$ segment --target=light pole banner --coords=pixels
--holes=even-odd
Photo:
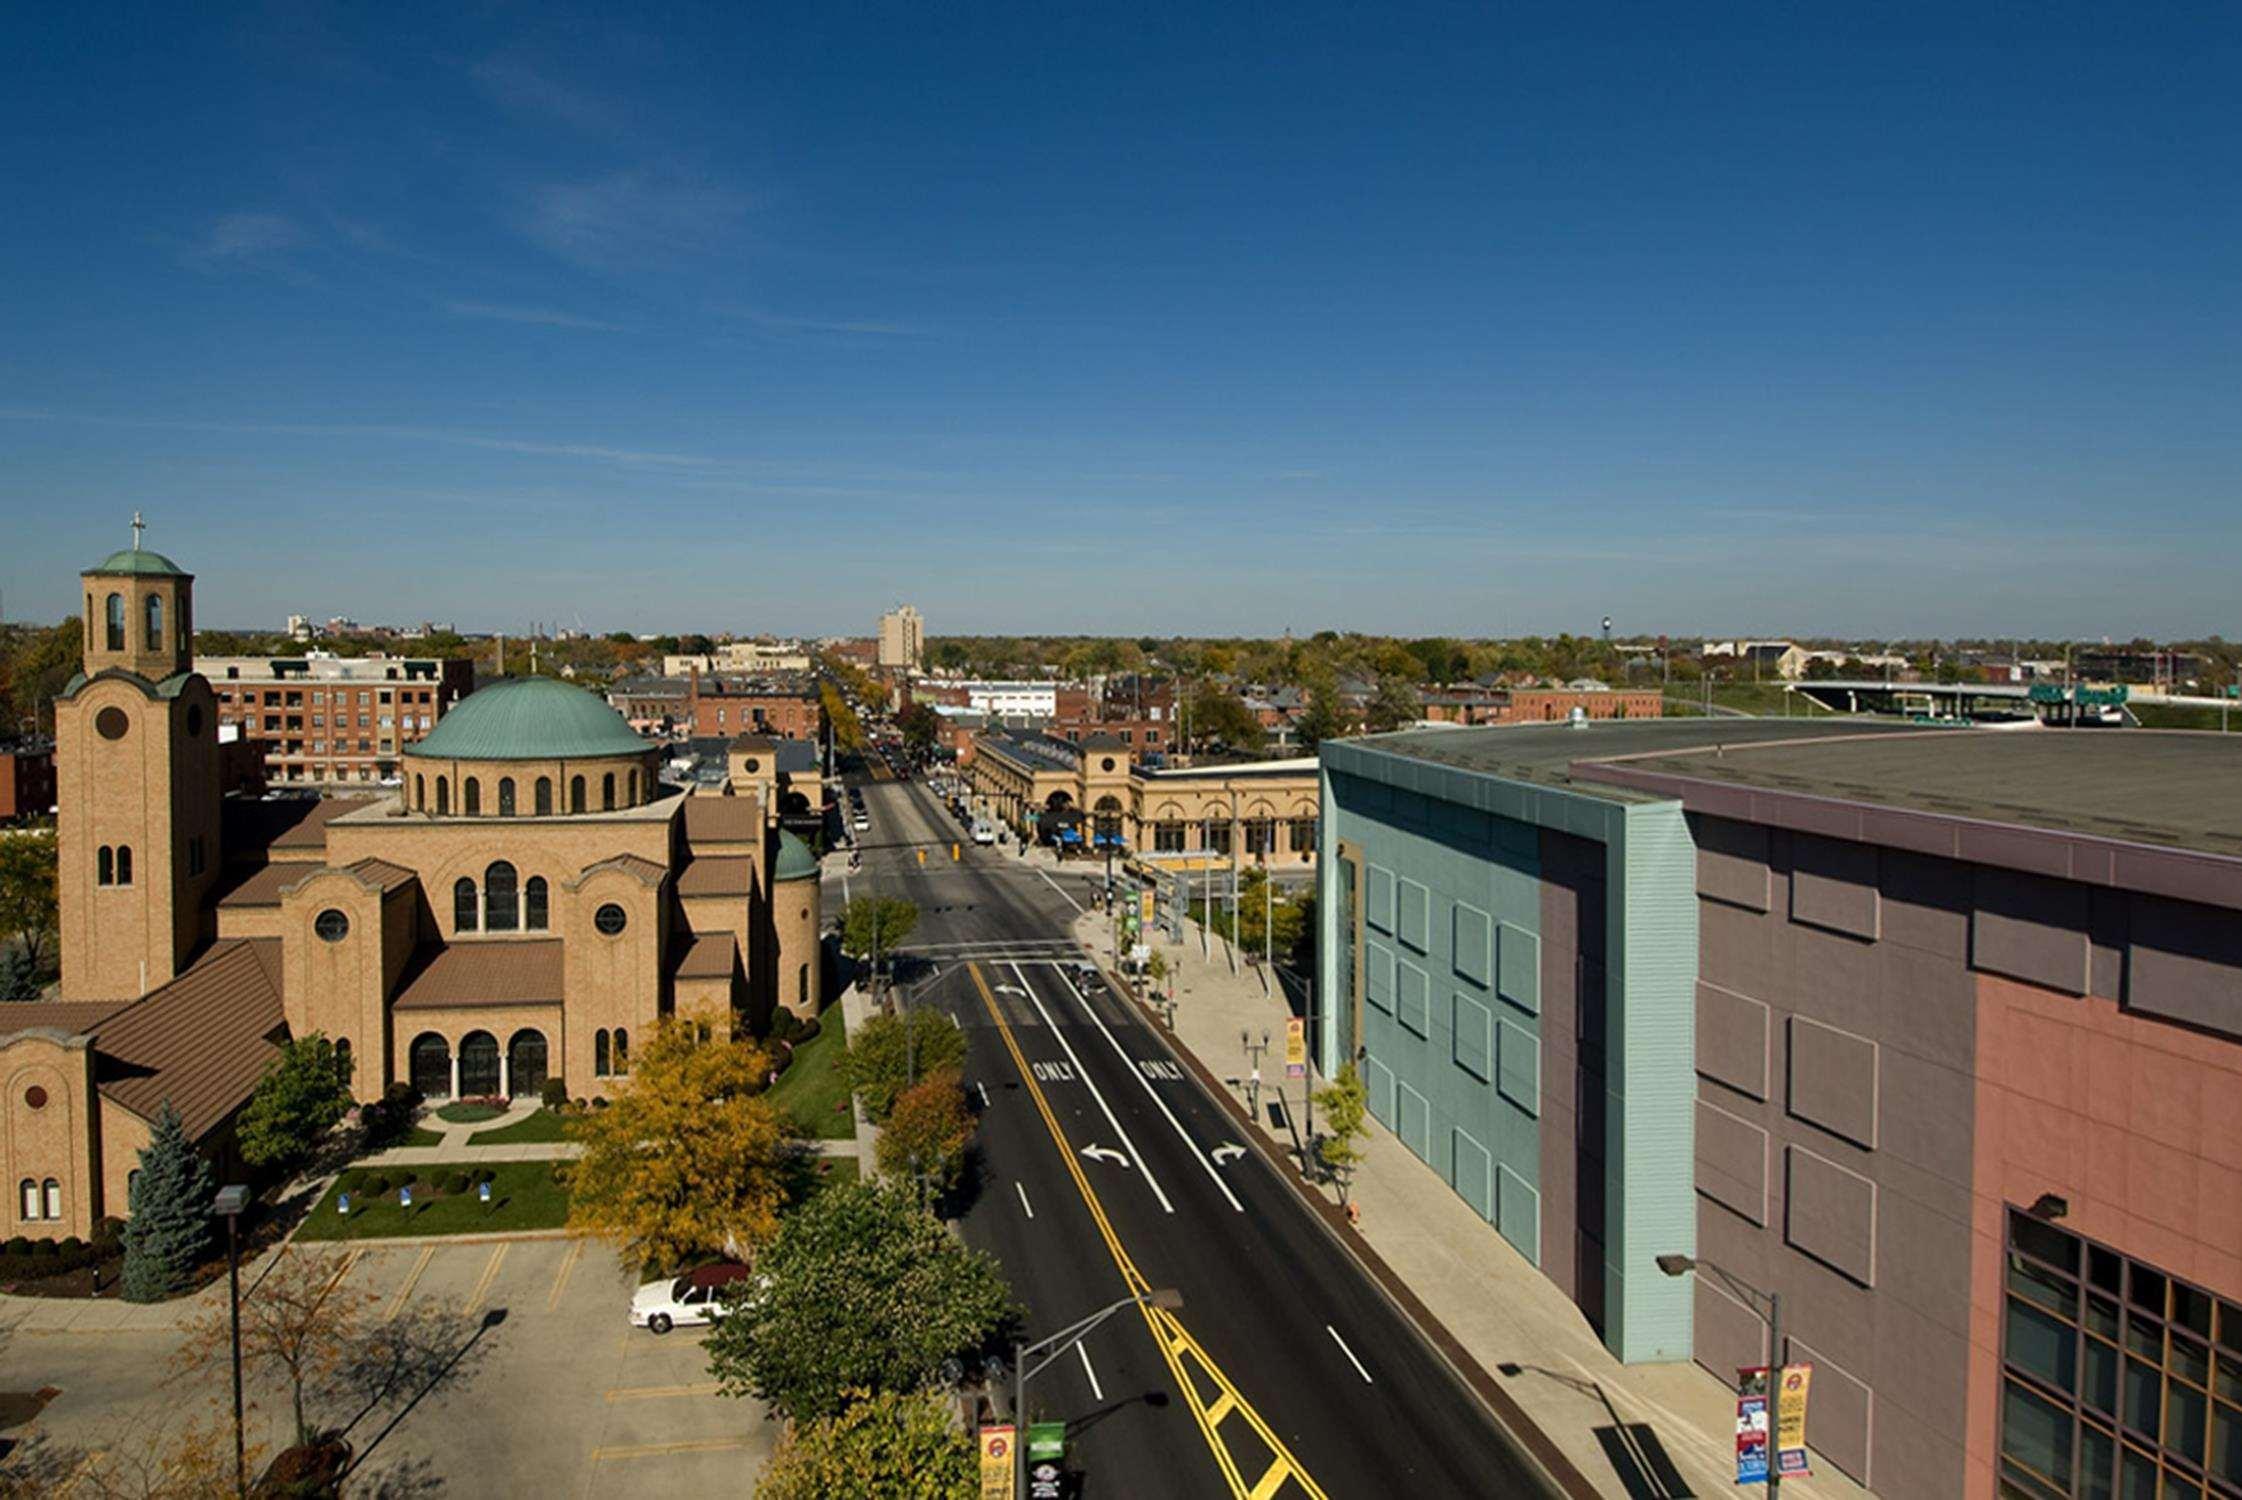
[[[1015,1429],[1008,1425],[982,1427],[979,1434],[980,1485],[979,1489],[981,1500],[1011,1500],[1013,1488]]]
[[[1305,1077],[1307,1054],[1306,1048],[1305,1021],[1299,1017],[1289,1017],[1286,1024],[1287,1032],[1285,1059],[1286,1078],[1296,1079]]]
[[[1776,1406],[1776,1473],[1783,1478],[1808,1476],[1811,1472],[1805,1438],[1808,1397],[1813,1367],[1810,1362],[1783,1366]]]
[[[1736,1427],[1737,1484],[1765,1484],[1770,1477],[1768,1371],[1765,1367],[1740,1367],[1737,1372],[1738,1393]]]

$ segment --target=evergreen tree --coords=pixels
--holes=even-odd
[[[179,1116],[167,1098],[158,1112],[150,1144],[139,1153],[139,1171],[130,1193],[129,1218],[123,1233],[122,1295],[131,1302],[154,1302],[181,1290],[204,1253],[210,1230],[210,1208],[214,1192],[210,1169],[186,1134]]]
[[[261,1078],[241,1119],[239,1135],[242,1158],[257,1167],[289,1167],[314,1153],[323,1137],[346,1115],[351,1104],[350,1059],[319,1031],[290,1040]]]

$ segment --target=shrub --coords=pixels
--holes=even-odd
[[[569,1096],[565,1081],[557,1078],[548,1078],[544,1083],[541,1090],[541,1103],[549,1110],[559,1110],[567,1104]]]
[[[462,1171],[454,1171],[446,1174],[438,1185],[445,1195],[455,1195],[465,1193],[469,1185],[468,1175]]]
[[[495,1169],[487,1166],[476,1168],[472,1174],[472,1181],[476,1184],[495,1182],[496,1174]]]
[[[59,1253],[65,1256],[80,1256],[86,1245],[79,1237],[73,1235],[64,1237],[59,1245]]]
[[[582,1097],[577,1097],[573,1102],[573,1108],[578,1112],[584,1112],[590,1107],[586,1098]]]
[[[10,1238],[5,1242],[4,1253],[11,1256],[24,1256],[30,1252],[31,1241],[28,1237],[20,1234]]]
[[[788,1042],[793,1040],[799,1035],[802,1025],[799,1017],[792,1011],[782,1006],[775,1010],[769,1026],[769,1038],[774,1041]]]
[[[58,1242],[52,1239],[40,1238],[32,1241],[31,1250],[33,1255],[43,1259],[50,1258],[59,1254],[60,1247]]]
[[[386,1194],[391,1188],[390,1178],[384,1173],[376,1171],[368,1174],[361,1179],[360,1189],[366,1196],[377,1197]]]
[[[95,1223],[94,1240],[96,1245],[105,1248],[113,1248],[121,1239],[124,1227],[124,1219],[114,1216],[106,1216]]]
[[[793,1040],[796,1047],[805,1045],[814,1039],[822,1032],[822,1020],[814,1017],[801,1023],[798,1031]]]

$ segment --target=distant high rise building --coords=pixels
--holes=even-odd
[[[921,666],[923,658],[923,619],[914,607],[904,604],[883,615],[880,620],[878,662],[881,667],[894,667],[915,671]]]

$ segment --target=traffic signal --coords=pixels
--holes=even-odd
[[[926,861],[925,850],[921,847],[915,851],[918,864],[923,867]]]
[[[961,847],[956,841],[951,846],[951,850],[953,862],[957,862],[961,860]]]

